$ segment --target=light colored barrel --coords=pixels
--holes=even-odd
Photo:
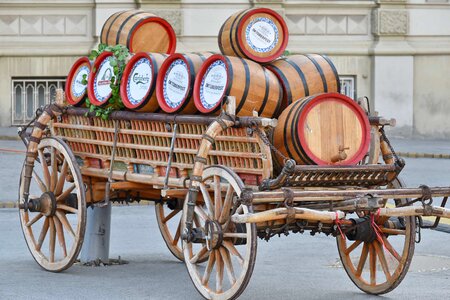
[[[226,96],[234,96],[236,99],[236,115],[241,116],[252,116],[253,112],[257,112],[259,116],[266,117],[272,117],[277,113],[282,101],[282,89],[276,77],[271,71],[260,65],[252,61],[237,57],[218,55],[213,55],[205,61],[196,77],[194,88],[194,99],[197,109],[201,112],[207,114],[219,112]]]
[[[301,99],[287,107],[280,116],[272,137],[274,146],[281,151],[284,155],[293,159],[299,164],[326,165],[353,165],[361,161],[368,151],[370,140],[370,125],[367,116],[355,101],[341,94],[335,93],[325,93]],[[275,154],[274,157],[281,166],[282,159]]]
[[[91,63],[88,57],[81,57],[73,64],[67,76],[65,93],[67,102],[71,105],[76,106],[82,106],[85,101],[86,92],[87,88],[87,84],[83,84],[83,76],[87,81],[91,68]]]
[[[176,35],[171,25],[166,20],[151,13],[138,10],[127,10],[118,12],[110,16],[106,21],[103,26],[100,37],[102,43],[113,46],[119,44],[126,46],[132,53],[143,52],[151,52],[171,54],[175,52],[176,44]]]
[[[96,59],[93,64],[92,69],[89,75],[88,82],[87,93],[88,91],[88,97],[91,103],[96,106],[107,106],[109,100],[112,94],[112,90],[110,86],[113,75],[114,77],[114,72],[113,68],[110,63],[111,59],[113,59],[113,53],[109,52],[102,52]]]
[[[326,55],[312,54],[307,55],[293,55],[271,62],[265,66],[275,73],[283,86],[284,94],[284,99],[283,108],[294,102],[307,96],[321,93],[334,92],[340,92],[340,82],[337,70],[332,61]]]
[[[282,55],[286,48],[289,37],[288,29],[285,22],[281,16],[273,10],[266,8],[254,8],[238,12],[229,17],[221,27],[218,37],[219,48],[224,55],[236,56],[253,60],[257,62],[264,63],[272,61]]]
[[[207,58],[213,54],[209,52],[203,52],[201,53],[191,53],[183,54],[177,53],[172,55],[164,62],[158,75],[156,93],[159,105],[162,110],[167,113],[188,114],[192,114],[198,111],[194,103],[193,94],[193,88],[195,80],[195,77],[203,63]]]
[[[156,84],[158,73],[163,63],[169,55],[161,53],[156,53],[138,52],[129,61],[125,67],[121,81],[120,90],[121,99],[125,107],[131,110],[143,112],[157,112],[159,107],[156,95]]]

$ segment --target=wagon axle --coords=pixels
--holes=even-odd
[[[57,201],[55,196],[53,192],[45,192],[38,198],[30,199],[26,204],[22,202],[19,206],[20,209],[24,209],[29,211],[32,212],[39,212],[48,217],[51,217],[55,215],[57,206]]]

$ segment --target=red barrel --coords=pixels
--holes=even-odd
[[[109,52],[102,52],[96,59],[93,65],[92,70],[89,76],[87,89],[88,93],[88,97],[91,103],[96,106],[105,106],[108,104],[108,100],[111,98],[112,90],[110,86],[112,77],[114,76],[114,72],[113,68],[110,63],[110,62],[113,57],[113,53]]]
[[[85,74],[87,79],[91,70],[91,63],[88,57],[82,57],[75,61],[75,62],[72,66],[67,77],[65,95],[66,93],[66,99],[69,104],[75,106],[80,106],[84,104],[85,97],[86,93],[87,85],[83,83],[83,78]]]
[[[173,54],[164,62],[158,75],[157,86],[156,91],[158,102],[162,110],[168,113],[174,113],[191,114],[198,111],[195,106],[192,93],[195,80],[195,77],[203,63],[213,53],[205,52],[206,53]]]
[[[125,107],[132,110],[143,112],[155,112],[160,109],[159,107],[156,95],[156,88],[157,76],[161,66],[168,56],[168,54],[139,52],[131,58],[125,67],[121,81],[120,90],[121,99]]]

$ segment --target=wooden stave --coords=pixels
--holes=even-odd
[[[67,77],[66,81],[66,85],[65,94],[66,100],[70,105],[77,106],[84,106],[84,100],[87,94],[87,86],[85,93],[77,100],[73,99],[71,91],[72,81],[74,78],[75,73],[81,65],[88,63],[89,65],[89,69],[91,72],[91,68],[93,64],[92,60],[91,62],[88,57],[81,57],[75,61],[70,70]]]
[[[215,53],[213,52],[195,52],[193,53],[177,53],[170,55],[160,68],[160,71],[157,77],[156,88],[156,96],[159,107],[166,113],[175,114],[191,114],[198,113],[198,110],[195,105],[193,93],[195,78],[205,60]],[[173,61],[177,59],[182,59],[188,67],[189,79],[189,88],[186,97],[180,106],[174,109],[168,106],[167,105],[164,99],[164,94],[163,90],[164,78],[168,69]]]
[[[309,156],[300,138],[297,126],[300,120],[304,108],[312,101],[320,101],[321,98],[331,97],[336,97],[341,99],[346,98],[351,106],[357,111],[359,119],[363,124],[361,124],[363,137],[360,149],[351,157],[344,160],[349,165],[357,164],[364,156],[368,149],[370,141],[370,125],[367,117],[362,109],[351,99],[341,94],[335,93],[321,93],[323,94],[313,95],[300,99],[289,106],[282,112],[278,119],[278,124],[271,134],[272,144],[284,155],[295,160],[298,164],[315,165],[320,164]],[[276,166],[283,166],[284,164],[280,157],[275,154],[273,156]],[[328,164],[334,164],[330,162]],[[335,164],[341,164],[340,162]]]
[[[284,93],[283,109],[299,99],[312,95],[324,93],[340,92],[340,82],[338,73],[336,68],[332,62],[327,56],[319,54],[309,54],[305,55],[293,55],[271,62],[265,66],[276,74],[282,85]]]
[[[288,28],[283,18],[279,14],[272,10],[267,8],[252,8],[237,12],[229,17],[222,25],[219,31],[218,38],[218,45],[220,50],[223,55],[234,56],[240,57],[252,60],[259,63],[267,63],[276,59],[282,55],[286,49],[289,37]],[[244,49],[245,47],[241,46],[239,34],[242,30],[242,24],[245,23],[246,19],[255,14],[266,14],[270,16],[280,24],[283,38],[280,45],[279,49],[269,56],[257,56]]]
[[[120,91],[121,98],[126,108],[130,110],[141,112],[159,112],[160,108],[157,100],[156,91],[156,83],[158,74],[162,64],[167,59],[168,55],[163,53],[155,53],[139,52],[132,57],[129,61],[126,66],[121,80]],[[138,61],[138,59],[145,57],[149,59],[152,65],[152,82],[149,90],[145,98],[141,103],[137,105],[133,105],[129,100],[126,92],[127,86],[127,78],[132,68],[132,63]]]
[[[100,34],[101,43],[113,46],[119,44],[126,46],[131,52],[162,52],[170,54],[175,53],[176,43],[176,36],[174,31],[170,24],[166,20],[151,13],[140,10],[127,10],[125,11],[117,12],[109,17],[102,28],[101,35]],[[168,50],[156,48],[152,49],[142,49],[138,48],[134,49],[132,45],[134,35],[143,24],[154,22],[159,24],[164,28],[169,39]],[[153,43],[145,43],[148,44],[155,44]]]
[[[225,90],[224,95],[232,96],[236,97],[236,116],[253,116],[253,107],[260,117],[274,117],[280,108],[283,95],[281,87],[275,74],[258,63],[238,57],[228,56],[218,54],[210,57],[205,61],[196,77],[194,87],[194,102],[197,108],[201,113],[212,114],[216,114],[220,111],[224,97],[212,110],[206,110],[201,104],[199,92],[200,86],[203,76],[211,63],[217,60],[222,60],[227,67],[227,72],[228,78]],[[245,83],[243,88],[239,87],[241,82]],[[260,82],[264,82],[264,86],[260,88]],[[250,105],[251,102],[255,103],[255,106]],[[262,96],[257,92],[262,91]],[[265,85],[268,81],[269,86]]]

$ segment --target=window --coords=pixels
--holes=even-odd
[[[60,88],[64,89],[65,79],[63,78],[12,78],[12,125],[22,125],[30,121],[34,116],[37,109],[54,101],[56,93],[56,89]]]
[[[341,90],[340,93],[345,95],[353,99],[356,99],[356,76],[352,76],[344,75],[340,77]]]

